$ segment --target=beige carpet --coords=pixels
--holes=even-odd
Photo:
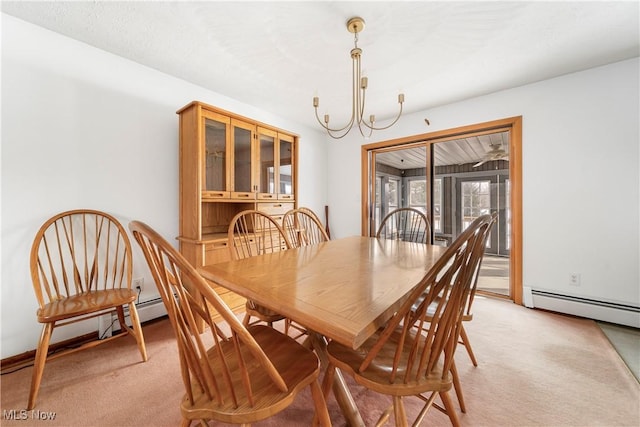
[[[475,319],[466,326],[479,362],[477,369],[472,366],[462,348],[458,348],[458,365],[467,402],[467,413],[459,415],[463,426],[640,426],[640,386],[595,322],[523,308],[506,301],[479,297],[475,303]],[[54,411],[56,419],[47,421],[34,420],[31,413],[25,413],[26,420],[8,420],[13,412],[18,418],[26,404],[32,368],[1,376],[1,426],[177,426],[180,421],[178,405],[182,392],[176,348],[168,321],[160,321],[143,327],[150,359],[147,363],[139,363],[139,354],[133,341],[126,338],[52,362],[46,367],[37,407],[44,414]],[[312,415],[309,394],[305,393],[288,409],[258,426],[290,426],[309,425]],[[372,425],[389,400],[350,383],[352,392],[367,425]],[[444,414],[431,410],[422,424],[431,426],[450,425]],[[346,425],[334,399],[328,402],[334,426]],[[416,415],[419,405],[414,399],[407,399],[408,413]]]

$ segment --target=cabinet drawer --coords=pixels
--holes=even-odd
[[[278,200],[282,200],[293,201],[294,199],[294,195],[292,194],[278,194]]]
[[[277,203],[258,203],[258,210],[269,215],[274,216],[279,215],[283,215],[290,210],[294,209],[294,203],[284,202],[286,203],[275,202]]]
[[[271,216],[279,225],[283,226],[283,217],[285,213],[294,208],[294,203],[278,203],[262,203],[258,204],[258,210]]]
[[[217,263],[222,262],[229,261],[231,258],[229,250],[228,243],[226,240],[222,240],[211,243],[206,244],[204,250],[204,265],[208,265]]]
[[[256,193],[252,192],[231,192],[231,199],[236,200],[255,200],[256,198]]]
[[[258,193],[257,198],[260,200],[277,200],[278,198],[276,194],[270,193]]]
[[[203,191],[202,194],[202,198],[211,200],[212,199],[230,199],[231,197],[231,193],[227,191]]]

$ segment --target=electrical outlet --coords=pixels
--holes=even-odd
[[[576,286],[580,286],[580,274],[578,273],[571,273],[570,276],[570,285]]]
[[[133,279],[133,289],[141,292],[144,288],[144,278],[135,278],[137,279]]]

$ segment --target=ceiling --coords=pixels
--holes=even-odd
[[[462,138],[434,143],[434,166],[461,165],[472,163],[476,164],[484,160],[489,161],[486,157],[491,148],[504,150],[503,155],[499,157],[504,160],[508,160],[509,152],[509,132],[505,131],[489,134]],[[425,168],[426,164],[426,144],[418,147],[396,149],[376,154],[376,162],[390,166],[400,170],[405,170]]]
[[[309,126],[317,126],[311,100],[316,93],[320,98],[320,114],[330,113],[335,126],[344,122],[351,109],[351,61],[349,52],[353,45],[353,35],[346,30],[346,20],[360,15],[367,23],[359,38],[363,68],[369,79],[366,114],[376,114],[380,126],[397,111],[397,92],[405,92],[405,112],[423,111],[433,107],[637,56],[640,50],[639,2],[508,2],[504,1],[442,2],[330,2],[326,1],[248,2],[135,1],[25,2],[1,1],[3,12],[240,101]]]

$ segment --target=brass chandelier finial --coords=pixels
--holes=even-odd
[[[352,60],[352,111],[350,120],[343,128],[331,128],[329,125],[329,114],[324,114],[324,121],[321,120],[318,114],[319,100],[318,96],[313,97],[313,102],[316,118],[321,126],[327,131],[328,135],[335,139],[340,139],[348,134],[354,124],[357,124],[359,130],[362,136],[368,139],[372,134],[373,130],[384,130],[394,125],[401,116],[404,102],[404,93],[398,94],[398,101],[400,108],[397,116],[389,125],[381,127],[374,127],[375,115],[371,114],[368,122],[363,120],[365,104],[365,94],[368,84],[368,77],[362,76],[361,67],[361,58],[362,50],[357,46],[358,40],[358,34],[364,29],[365,23],[363,19],[359,17],[353,17],[347,23],[347,27],[348,31],[354,34],[354,47],[350,52]]]

